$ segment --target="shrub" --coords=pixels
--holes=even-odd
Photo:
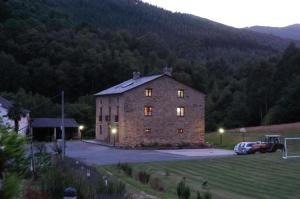
[[[67,158],[63,161],[59,161],[48,169],[48,171],[42,177],[42,185],[43,189],[49,193],[49,198],[62,198],[65,187],[73,187],[76,189],[78,198],[85,199],[105,199],[103,198],[112,199],[123,199],[127,198],[125,184],[112,178],[108,179],[108,184],[105,184],[104,179],[94,168],[82,164],[76,163]],[[91,174],[87,177],[87,171]]]
[[[185,183],[185,177],[183,180],[178,183],[177,188],[177,195],[179,199],[189,199],[191,194],[190,189]]]
[[[203,194],[203,196],[198,190],[197,192],[197,199],[212,199],[212,194],[208,191]]]
[[[51,146],[52,151],[60,156],[61,156],[62,152],[62,146],[60,146],[56,141],[54,144],[53,142],[52,148]]]
[[[165,176],[170,176],[170,171],[167,169],[165,169]]]
[[[3,186],[0,186],[0,198],[10,199],[11,198],[15,198],[18,193],[20,184],[20,178],[28,165],[24,163],[26,162],[25,156],[25,152],[24,148],[25,140],[23,136],[21,136],[14,132],[0,125],[0,184]],[[4,178],[5,175],[5,180]]]
[[[47,193],[40,190],[33,189],[29,187],[27,187],[23,196],[23,199],[46,199],[48,198],[48,194]]]
[[[47,149],[45,144],[40,142],[36,143],[34,143],[34,148],[37,150],[39,154],[46,153]]]
[[[123,170],[124,173],[128,176],[132,177],[133,170],[131,166],[126,163],[118,163],[118,165],[117,165],[119,169]]]
[[[150,183],[151,188],[153,188],[155,190],[162,192],[166,191],[165,190],[162,182],[161,179],[157,178],[151,178],[149,183]]]
[[[145,171],[140,171],[138,174],[139,181],[144,184],[148,184],[150,179],[150,174]]]

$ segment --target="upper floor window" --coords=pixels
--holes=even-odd
[[[177,92],[178,99],[179,98],[184,98],[184,89],[179,89]]]
[[[144,109],[144,115],[147,116],[152,116],[152,107],[150,106],[145,106]]]
[[[99,116],[99,121],[102,121],[102,107],[100,107],[99,113],[100,111]]]
[[[183,117],[185,114],[185,108],[183,107],[177,107],[176,112],[177,116],[179,117]]]
[[[150,88],[146,88],[145,91],[145,96],[147,97],[151,97],[152,95],[152,89]]]

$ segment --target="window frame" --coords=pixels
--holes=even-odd
[[[151,134],[152,133],[152,129],[150,128],[144,128],[144,133],[147,134]]]
[[[152,97],[153,93],[153,89],[151,88],[145,88],[145,94],[144,92],[145,96],[146,97]]]
[[[185,98],[185,90],[183,89],[178,89],[177,92],[177,97],[180,98]]]
[[[176,116],[179,117],[184,117],[185,115],[185,113],[186,111],[184,106],[180,106],[176,108]]]
[[[177,133],[179,134],[183,134],[184,133],[184,129],[182,128],[177,128]]]
[[[149,117],[151,117],[153,114],[153,107],[151,106],[144,106],[144,116]]]

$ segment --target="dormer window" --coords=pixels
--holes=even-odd
[[[179,89],[177,92],[178,99],[179,98],[184,98],[184,89]]]
[[[145,96],[147,97],[151,97],[152,95],[152,89],[150,88],[146,88],[145,91]]]

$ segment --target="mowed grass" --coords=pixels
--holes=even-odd
[[[214,199],[282,199],[286,198],[291,199],[300,199],[300,159],[294,159],[282,160],[280,151],[276,153],[258,154],[252,155],[223,158],[201,160],[179,161],[163,162],[136,164],[131,164],[135,173],[145,170],[151,174],[151,178],[158,177],[164,185],[165,192],[159,192],[151,189],[149,185],[143,185],[134,179],[126,176],[114,166],[100,167],[116,175],[130,186],[155,196],[168,199],[176,199],[176,184],[185,176],[187,184],[191,187],[192,193],[192,198],[196,198],[196,190],[203,191],[202,184],[204,181],[208,181],[209,188],[212,193]],[[169,175],[166,175],[168,170]]]
[[[233,149],[236,144],[243,141],[243,137],[242,133],[238,132],[228,132],[224,131],[226,132],[222,135],[222,144],[220,144],[220,134],[215,132],[211,133],[206,133],[206,142],[210,144],[212,144],[218,148],[231,149]],[[244,134],[245,136],[245,141],[260,141],[263,136],[267,135],[281,135],[285,137],[300,137],[300,132],[248,132]],[[300,142],[299,140],[299,144],[300,146]]]

